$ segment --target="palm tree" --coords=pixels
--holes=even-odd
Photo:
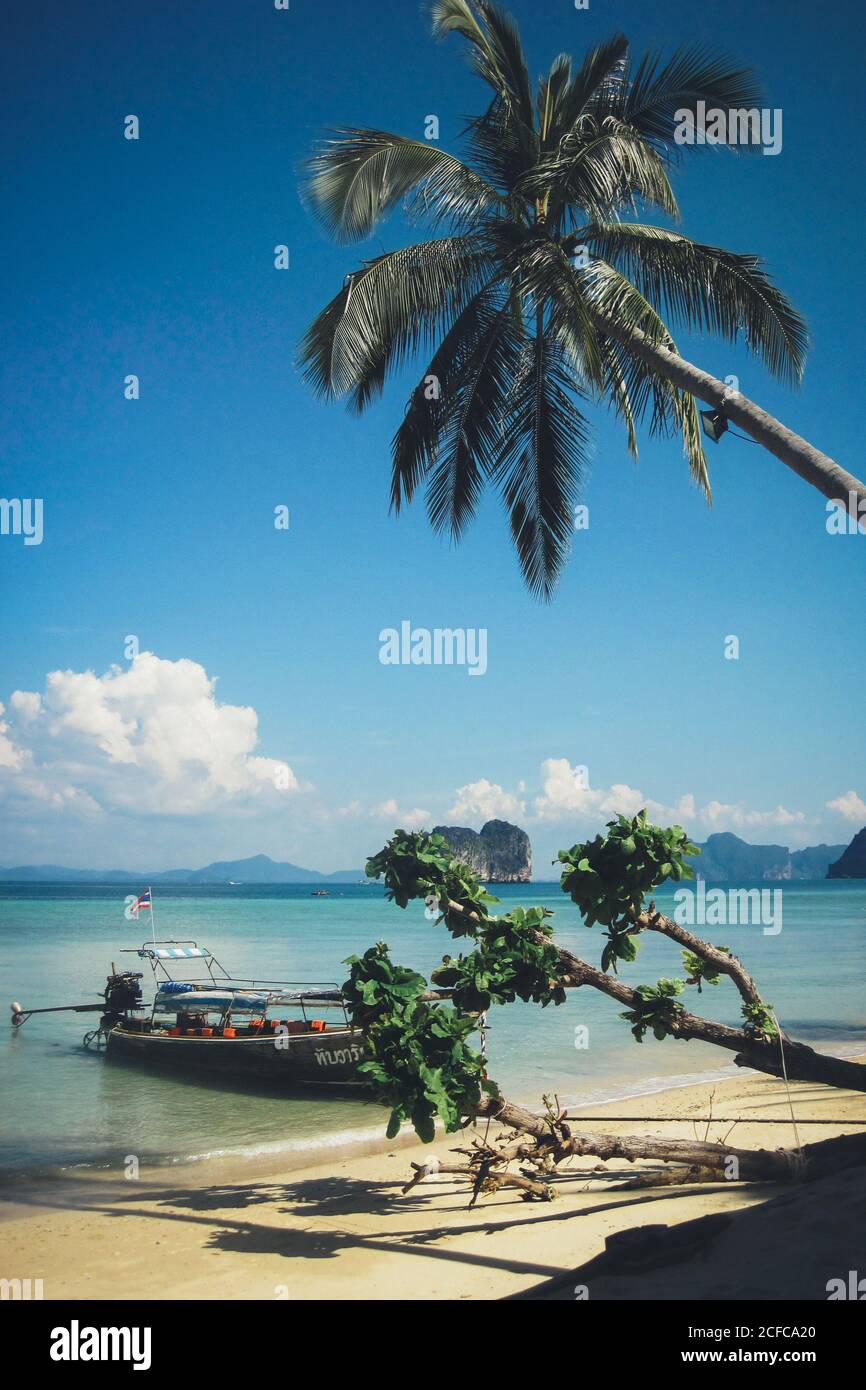
[[[607,402],[624,422],[629,452],[637,457],[637,424],[647,418],[651,434],[680,435],[692,478],[711,497],[696,399],[714,406],[825,494],[857,509],[866,487],[753,403],[679,356],[667,319],[745,342],[776,376],[795,384],[801,377],[807,343],[806,325],[755,257],[697,243],[668,228],[628,219],[655,208],[674,221],[679,213],[668,175],[679,151],[674,137],[678,110],[757,107],[762,101],[753,75],[700,48],[679,51],[666,63],[650,55],[633,67],[621,34],[593,49],[576,71],[562,54],[533,92],[514,20],[486,0],[434,0],[433,34],[456,32],[467,40],[474,70],[494,92],[487,110],[467,123],[465,162],[433,144],[376,130],[339,128],[312,154],[304,171],[304,194],[311,210],[340,242],[362,240],[399,203],[439,235],[363,262],[306,331],[300,351],[305,376],[322,396],[344,397],[359,414],[381,390],[388,372],[423,350],[431,355],[393,440],[391,502],[396,512],[426,483],[430,523],[459,541],[488,481],[501,491],[526,584],[534,594],[548,599],[568,550],[575,502],[585,471],[590,434],[585,405]]]

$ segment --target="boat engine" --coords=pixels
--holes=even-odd
[[[103,995],[105,1006],[97,1029],[89,1031],[83,1038],[85,1048],[95,1045],[100,1050],[105,1044],[108,1034],[115,1025],[125,1019],[129,1011],[142,1007],[141,972],[114,972],[106,977],[107,982]]]
[[[106,1003],[106,1014],[122,1015],[129,1010],[139,1008],[142,1003],[141,972],[126,971],[109,975],[103,996]]]

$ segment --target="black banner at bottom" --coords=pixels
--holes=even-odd
[[[306,1301],[262,1302],[17,1302],[5,1304],[5,1351],[26,1356],[28,1366],[53,1380],[100,1370],[176,1374],[179,1353],[194,1351],[197,1358],[216,1356],[212,1369],[222,1377],[279,1364],[291,1347],[294,1360],[304,1335],[318,1339],[317,1316]],[[752,1303],[592,1302],[577,1299],[569,1309],[557,1308],[551,1324],[539,1324],[529,1315],[529,1328],[586,1340],[556,1344],[577,1369],[581,1345],[610,1356],[611,1368],[636,1362],[656,1372],[679,1366],[698,1381],[711,1366],[812,1367],[824,1376],[860,1355],[865,1322],[857,1301]],[[430,1305],[414,1300],[399,1303],[399,1318],[388,1317],[388,1351],[392,1360],[404,1339],[408,1356],[417,1358],[419,1338],[431,1339]],[[351,1362],[353,1346],[361,1358],[364,1341],[345,1338],[354,1318],[352,1302],[328,1303],[328,1324],[340,1321],[340,1368]],[[497,1315],[487,1307],[483,1323],[495,1346]],[[328,1362],[336,1369],[335,1349],[329,1345]],[[507,1327],[512,1336],[515,1330],[513,1309]]]

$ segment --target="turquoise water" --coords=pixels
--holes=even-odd
[[[235,1151],[298,1150],[342,1141],[346,1135],[382,1133],[386,1112],[368,1100],[230,1090],[113,1065],[82,1047],[81,1037],[97,1016],[60,1014],[31,1020],[19,1031],[3,1023],[0,1033],[0,1165],[6,1172],[78,1164],[114,1166],[133,1153],[142,1161],[171,1162]],[[389,941],[394,959],[428,972],[453,945],[445,929],[426,922],[421,903],[402,911],[386,901],[379,887],[348,885],[316,900],[307,886],[173,888],[156,892],[156,936],[198,940],[238,976],[340,981],[346,975],[341,960],[381,939]],[[491,1012],[490,1070],[510,1098],[536,1105],[547,1089],[573,1104],[657,1088],[666,1081],[719,1072],[731,1063],[730,1055],[699,1043],[634,1042],[613,1001],[583,988],[558,1009],[516,1004]],[[791,1035],[838,1052],[866,1050],[866,883],[783,884],[783,931],[774,937],[756,926],[697,929],[740,954]],[[121,968],[140,968],[136,957],[120,954],[149,935],[149,923],[124,920],[125,887],[0,885],[0,936],[4,1005],[45,1006],[94,1000],[113,961]],[[496,891],[507,907],[540,903],[555,909],[557,940],[593,963],[600,961],[601,933],[587,931],[556,884],[506,885]],[[631,984],[679,973],[679,953],[671,942],[645,936],[637,962],[621,971]],[[687,995],[693,1011],[737,1024],[739,999],[729,984]],[[589,1027],[589,1048],[575,1049],[575,1026]],[[672,913],[671,893],[660,893],[656,901]]]

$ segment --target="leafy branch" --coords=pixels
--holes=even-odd
[[[367,875],[383,879],[388,898],[404,909],[413,899],[426,902],[429,917],[457,940],[470,942],[473,949],[445,957],[431,977],[438,994],[418,972],[393,963],[383,942],[348,960],[350,975],[343,992],[352,1023],[363,1031],[366,1055],[359,1072],[390,1110],[389,1137],[407,1120],[427,1143],[432,1139],[437,1117],[451,1133],[484,1114],[531,1135],[530,1152],[550,1163],[575,1150],[562,1123],[541,1120],[504,1100],[486,1072],[485,1059],[469,1042],[487,1009],[519,1000],[547,1005],[564,1003],[568,990],[588,985],[618,1002],[637,1042],[651,1032],[655,1038],[700,1039],[734,1052],[736,1063],[780,1075],[780,1035],[771,1006],[763,1002],[755,982],[729,948],[708,943],[659,912],[647,895],[667,880],[680,881],[693,876],[688,857],[699,852],[681,827],[658,828],[641,811],[634,817],[619,816],[608,823],[607,833],[561,853],[562,887],[579,909],[587,926],[605,928],[600,970],[553,941],[549,910],[540,906],[492,916],[489,908],[496,902],[469,867],[453,856],[443,836],[399,830],[367,864]],[[681,946],[685,977],[631,987],[617,977],[617,962],[634,960],[641,935],[648,931],[664,934]],[[866,1069],[852,1062],[823,1055],[782,1035],[788,1077],[866,1090]],[[692,1015],[677,998],[687,985],[715,985],[728,976],[741,995],[743,1026],[734,1027]],[[484,1144],[481,1162],[488,1175],[501,1163]],[[514,1156],[526,1158],[525,1144],[512,1147]]]

